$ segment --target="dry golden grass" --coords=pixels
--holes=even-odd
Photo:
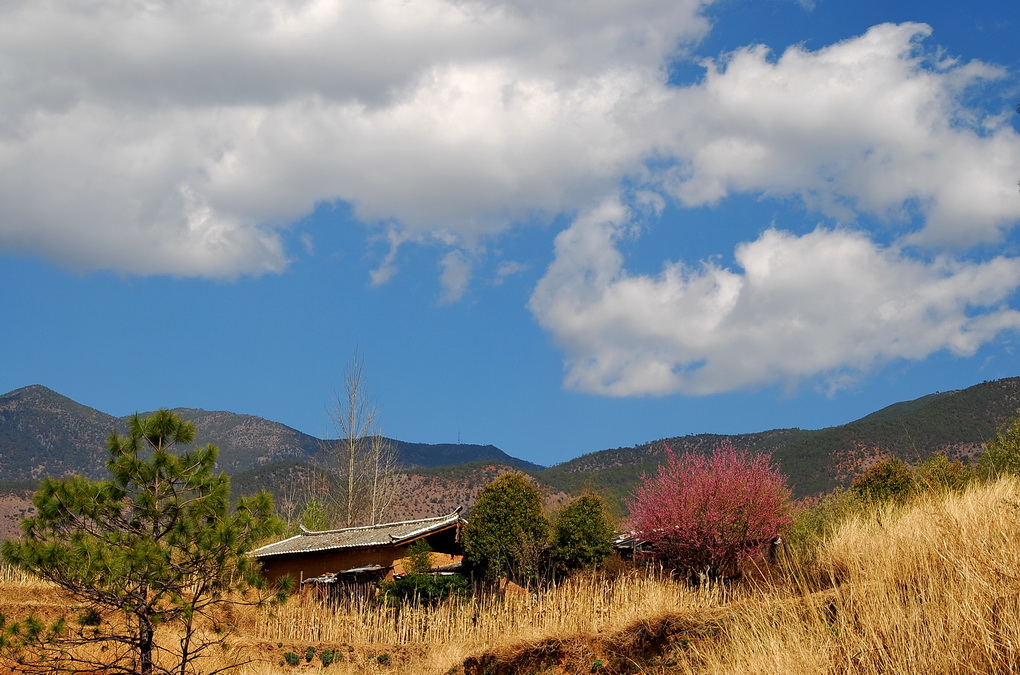
[[[849,520],[822,546],[815,569],[795,571],[795,593],[784,598],[779,590],[755,603],[744,603],[731,617],[710,649],[675,649],[666,657],[674,672],[699,670],[716,673],[1002,673],[1020,670],[1020,485],[1014,480],[1004,480],[951,496],[927,495],[905,508],[890,507]],[[830,589],[815,590],[829,582]]]
[[[616,632],[638,620],[680,610],[693,612],[707,607],[723,605],[731,592],[720,589],[701,591],[662,577],[632,574],[611,579],[587,577],[573,579],[556,588],[533,597],[482,595],[463,602],[444,604],[434,608],[385,607],[364,598],[338,604],[326,604],[310,596],[301,596],[278,608],[269,617],[249,615],[244,623],[244,634],[259,643],[283,642],[283,648],[302,655],[307,644],[320,649],[339,646],[355,656],[329,668],[330,673],[363,672],[366,667],[392,673],[445,673],[458,666],[474,652],[514,648],[555,636],[573,636]],[[385,668],[367,658],[387,652],[392,664]],[[249,670],[254,675],[273,671]]]
[[[234,672],[244,675],[296,672],[351,673],[579,673],[991,673],[1020,671],[1020,483],[1011,479],[976,487],[961,495],[924,497],[907,507],[873,511],[845,522],[803,563],[794,563],[772,584],[698,590],[662,577],[627,574],[612,579],[576,578],[535,598],[482,596],[464,603],[397,611],[363,599],[330,606],[305,595],[267,614],[255,609],[237,610],[231,620],[236,632],[232,650],[207,669],[234,659],[253,661]],[[46,595],[47,590],[31,579],[0,570],[0,601],[9,606],[15,597]],[[324,648],[338,649],[345,659],[323,668],[319,657]],[[300,656],[299,666],[280,665],[288,651]],[[303,658],[309,645],[316,650],[310,663]]]

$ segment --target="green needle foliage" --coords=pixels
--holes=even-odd
[[[4,626],[3,649],[19,661],[22,672],[98,672],[146,675],[163,674],[216,673],[234,666],[204,669],[195,662],[224,646],[230,628],[221,609],[228,604],[254,604],[283,599],[285,591],[269,592],[255,560],[245,554],[262,540],[282,531],[282,523],[273,516],[272,500],[264,493],[241,499],[230,509],[228,476],[213,473],[218,452],[212,444],[176,455],[173,448],[194,442],[195,427],[170,411],[162,410],[147,418],[133,417],[126,438],[112,433],[108,440],[110,480],[93,481],[80,477],[44,480],[33,500],[38,515],[23,521],[24,538],[3,543],[4,559],[57,585],[78,602],[78,618],[40,630],[34,619]],[[172,628],[157,639],[157,627]]]

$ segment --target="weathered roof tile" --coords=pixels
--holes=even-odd
[[[465,522],[460,516],[462,508],[458,507],[455,511],[443,516],[423,519],[358,527],[316,532],[304,530],[299,534],[284,540],[255,549],[250,555],[260,558],[278,555],[340,549],[373,548],[398,544]]]

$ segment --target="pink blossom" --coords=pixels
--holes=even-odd
[[[632,526],[638,536],[651,544],[655,557],[671,567],[689,572],[703,572],[717,576],[734,569],[738,560],[760,554],[791,522],[789,510],[790,491],[784,478],[766,455],[740,452],[730,442],[723,442],[708,456],[692,453],[677,456],[667,447],[667,459],[653,478],[645,476],[629,504]]]

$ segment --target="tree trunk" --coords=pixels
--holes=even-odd
[[[140,662],[140,675],[152,675],[154,671],[153,659],[154,643],[154,628],[146,613],[138,617],[140,621],[139,630],[139,641],[138,646]]]

